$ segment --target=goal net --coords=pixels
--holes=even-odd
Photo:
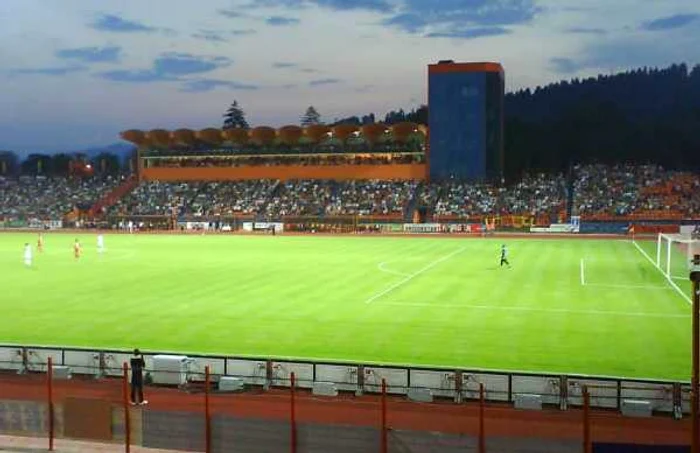
[[[657,241],[656,260],[656,265],[664,274],[669,280],[682,280],[687,281],[689,278],[689,266],[691,261],[695,255],[700,254],[700,240],[692,239],[690,235],[680,234],[659,234]]]

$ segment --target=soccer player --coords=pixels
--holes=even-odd
[[[508,250],[505,244],[503,244],[501,248],[501,252],[500,267],[503,267],[504,264],[508,266],[510,268],[511,266],[508,260]]]
[[[44,241],[43,234],[41,233],[39,233],[37,241],[37,249],[39,253],[42,253],[43,251]]]
[[[24,248],[24,263],[26,267],[31,267],[32,263],[32,251],[31,247],[29,243],[25,243]]]
[[[81,245],[78,239],[76,239],[74,245],[73,244],[74,256],[75,260],[77,260],[79,259],[81,255],[82,249]]]
[[[98,234],[97,239],[97,251],[100,255],[101,254],[103,253],[105,249],[104,242],[104,237],[102,234]]]

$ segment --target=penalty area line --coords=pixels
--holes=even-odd
[[[586,285],[585,281],[585,277],[584,260],[585,259],[581,258],[580,263],[580,280],[581,286],[585,286]]]
[[[369,304],[376,300],[393,291],[397,288],[407,283],[416,277],[431,269],[441,263],[464,251],[465,247],[463,247],[428,264],[414,273],[406,275],[406,277],[398,282],[390,286],[384,290],[376,294],[365,300],[365,304]]]
[[[659,318],[688,318],[691,314],[672,314],[662,313],[632,312],[601,310],[580,310],[518,306],[479,305],[461,304],[452,304],[408,302],[382,302],[377,305],[384,306],[427,307],[437,308],[460,309],[469,309],[491,311],[512,311],[533,312],[550,313],[573,314],[588,315],[611,316],[619,316]]]

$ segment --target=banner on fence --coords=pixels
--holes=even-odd
[[[578,233],[580,230],[580,226],[577,224],[570,224],[552,224],[548,227],[531,227],[529,232],[536,233],[560,233],[558,234],[567,233]]]
[[[269,229],[274,228],[275,232],[281,233],[284,229],[284,224],[280,222],[243,222],[242,227],[243,231],[249,232],[271,230]]]
[[[28,227],[34,229],[47,229],[51,230],[55,229],[59,229],[63,227],[63,222],[60,220],[47,220],[31,219],[28,224]]]

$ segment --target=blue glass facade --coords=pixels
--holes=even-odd
[[[430,177],[433,181],[452,177],[473,180],[500,176],[502,165],[502,115],[503,81],[502,74],[476,71],[452,71],[446,72],[430,71],[429,78]]]

